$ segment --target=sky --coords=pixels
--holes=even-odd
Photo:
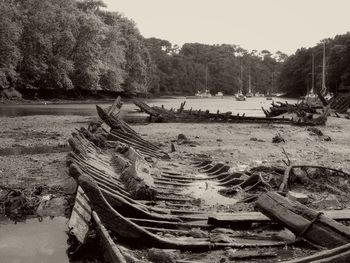
[[[320,40],[350,31],[350,0],[175,0],[103,0],[107,5],[107,10],[120,12],[130,19],[134,20],[142,35],[147,38],[154,37],[167,40],[180,46],[185,43],[224,44],[235,44],[249,50],[255,49],[259,51],[266,49],[272,52],[281,51],[289,55],[294,53],[299,47],[310,47],[316,45]]]

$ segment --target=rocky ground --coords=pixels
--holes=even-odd
[[[286,157],[283,153],[283,148],[293,164],[310,164],[326,166],[350,172],[350,121],[345,119],[329,118],[326,126],[318,128],[325,135],[321,136],[303,127],[269,124],[198,124],[158,123],[133,125],[134,129],[146,139],[160,145],[164,150],[169,152],[171,143],[174,142],[176,152],[171,155],[178,162],[190,156],[205,155],[211,156],[216,162],[223,162],[238,170],[259,165],[285,165],[282,161]],[[69,149],[67,141],[71,133],[76,128],[87,125],[95,117],[69,116],[29,116],[14,118],[1,118],[0,135],[0,186],[3,192],[8,189],[24,190],[32,196],[35,191],[40,192],[40,196],[51,194],[57,197],[67,196],[74,191],[74,183],[67,175],[65,163],[65,157]],[[192,143],[179,145],[175,142],[179,134],[184,134]],[[279,143],[272,143],[273,139],[277,134],[285,140]]]

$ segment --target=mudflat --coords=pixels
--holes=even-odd
[[[211,156],[215,161],[224,162],[238,170],[262,164],[269,165],[285,165],[282,161],[285,157],[282,152],[283,147],[287,153],[291,161],[296,164],[312,164],[350,171],[350,121],[345,119],[329,117],[326,126],[318,127],[325,136],[320,136],[308,131],[308,127],[301,127],[286,125],[254,124],[230,124],[200,123],[196,124],[166,123],[136,124],[131,126],[144,138],[160,146],[165,151],[169,152],[171,144],[181,133],[195,143],[178,145],[174,142],[176,151],[171,157],[180,160],[185,155],[192,155],[203,154]],[[29,188],[39,185],[46,185],[50,187],[68,187],[72,180],[67,176],[65,161],[68,148],[67,141],[74,129],[83,126],[87,127],[88,123],[96,117],[76,116],[52,116],[42,115],[11,118],[5,117],[1,118],[0,135],[0,183],[2,187]],[[277,143],[272,143],[272,138],[278,134],[283,137],[285,142]],[[328,135],[331,140],[324,140]]]

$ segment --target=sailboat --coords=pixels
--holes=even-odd
[[[318,97],[318,96],[315,91],[315,72],[314,59],[314,55],[312,52],[312,84],[311,89],[307,94],[305,97],[305,101],[309,103],[319,104],[321,102]],[[329,99],[333,96],[329,92],[326,86],[326,65],[325,46],[325,42],[323,42],[323,53],[322,72],[322,81],[321,88],[320,92],[325,99]]]
[[[241,62],[240,69],[241,67],[240,76],[240,87],[238,91],[235,95],[235,99],[238,101],[245,101],[246,99],[246,98],[243,94],[242,89],[243,91],[243,69],[242,64]]]
[[[317,103],[318,99],[318,97],[316,93],[315,92],[315,72],[314,57],[314,53],[312,53],[312,74],[311,72],[312,79],[311,90],[309,90],[304,99],[307,103]]]
[[[186,96],[186,98],[191,99],[208,98],[212,97],[212,93],[211,95],[209,88],[208,90],[208,67],[206,64],[205,79],[205,90],[198,90],[195,94],[194,96]]]
[[[249,67],[249,84],[248,93],[246,93],[246,97],[249,98],[247,97],[252,97],[253,95],[251,88],[251,71]]]
[[[325,42],[323,42],[323,55],[322,72],[322,80],[321,93],[324,97],[324,98],[328,100],[331,99],[332,95],[327,88],[325,82],[326,84],[326,64],[325,47]]]

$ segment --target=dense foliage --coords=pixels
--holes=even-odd
[[[117,91],[123,89],[130,91],[146,91],[150,72],[150,58],[147,50],[143,44],[143,38],[138,31],[134,23],[117,13],[107,12],[100,10],[104,5],[102,1],[96,0],[77,1],[71,0],[0,0],[0,8],[2,12],[0,19],[0,87],[15,86],[21,88],[64,89],[112,90]]]
[[[240,85],[240,69],[241,63],[243,68],[243,88],[247,90],[249,70],[251,72],[252,86],[255,91],[265,92],[274,89],[274,78],[278,73],[281,61],[276,58],[283,59],[282,53],[275,58],[267,51],[249,53],[236,45],[221,45],[185,44],[181,49],[167,41],[153,38],[143,39],[134,22],[117,13],[103,10],[104,3],[100,0],[0,0],[1,15],[0,20],[0,88],[12,87],[24,89],[96,90],[108,90],[160,94],[192,94],[207,87],[213,93],[220,91],[229,94],[235,93]]]
[[[248,51],[238,46],[225,44],[219,45],[208,45],[196,43],[187,43],[183,45],[181,49],[176,46],[172,46],[168,41],[154,38],[150,38],[145,41],[152,58],[155,63],[155,67],[152,85],[152,92],[169,93],[174,94],[192,94],[198,91],[204,91],[207,87],[212,94],[220,91],[226,94],[233,94],[243,85],[243,91],[248,92],[248,85],[249,71],[251,78],[251,86],[253,91],[262,93],[271,92],[276,90],[276,77],[279,73],[282,62],[286,59],[286,55],[281,52],[279,52],[274,55],[265,49],[259,53],[255,50],[249,53]],[[241,64],[243,72],[243,84],[240,79],[241,70]]]
[[[326,65],[326,87],[332,92],[336,92],[336,91],[350,86],[350,33],[336,36],[334,39],[325,39],[312,48],[302,48],[297,50],[295,54],[291,56],[286,60],[281,69],[281,73],[278,79],[278,85],[281,91],[284,91],[294,95],[301,95],[305,94],[307,90],[311,88],[312,78],[312,54],[314,55],[315,71],[315,88],[320,90],[322,83],[322,71],[323,49],[323,43],[325,43]]]
[[[15,87],[20,89],[69,90],[91,90],[125,91],[132,93],[175,94],[193,94],[198,91],[204,91],[207,87],[212,94],[220,91],[226,94],[234,94],[242,85],[244,93],[248,91],[249,75],[253,92],[268,93],[266,92],[284,91],[295,94],[303,94],[310,85],[311,61],[311,54],[314,53],[316,68],[316,86],[320,86],[321,76],[322,44],[308,49],[300,49],[293,55],[289,57],[281,52],[273,54],[266,50],[259,52],[255,50],[250,52],[236,45],[208,45],[196,43],[186,43],[181,48],[165,40],[153,38],[145,39],[138,30],[134,22],[118,13],[105,11],[102,0],[0,0],[0,9],[3,13],[0,17],[0,88]],[[350,85],[350,33],[326,40],[327,48],[327,85],[335,89],[342,85]],[[241,68],[243,73],[243,78],[241,83]]]

